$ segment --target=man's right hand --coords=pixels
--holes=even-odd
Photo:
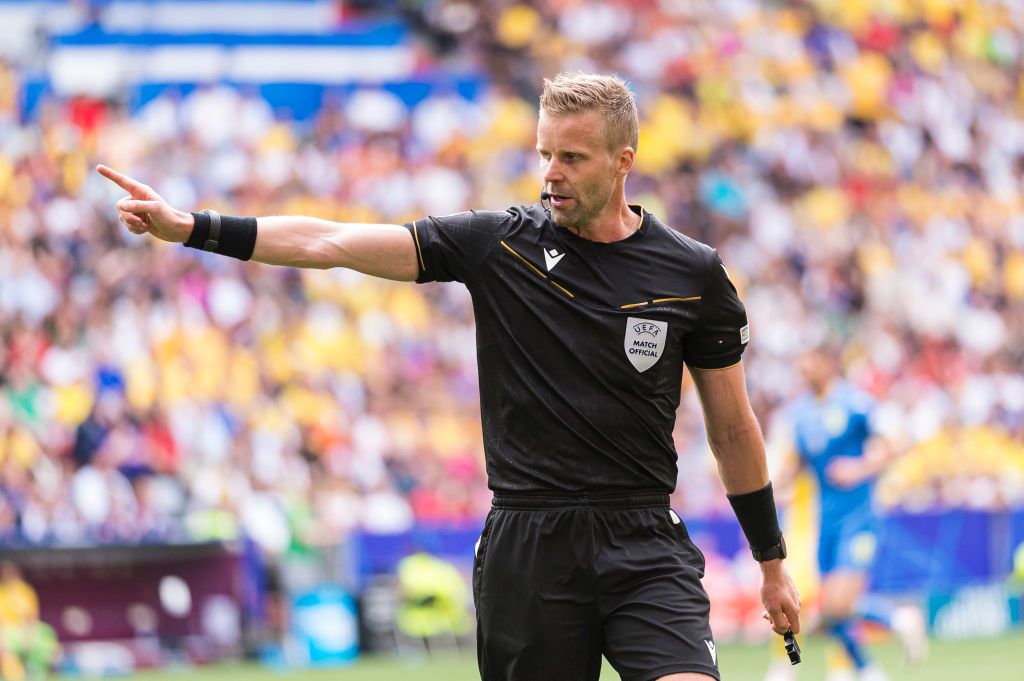
[[[185,243],[190,236],[195,223],[192,214],[174,209],[158,194],[152,188],[103,165],[97,165],[95,170],[130,194],[117,202],[116,206],[120,220],[132,233],[139,234],[149,233],[162,240],[177,243]]]

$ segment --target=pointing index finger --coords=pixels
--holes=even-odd
[[[148,188],[140,183],[104,165],[101,164],[96,166],[96,170],[102,175],[116,184],[129,193],[135,198],[148,198]]]

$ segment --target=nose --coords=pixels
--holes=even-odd
[[[542,161],[543,179],[548,186],[553,185],[565,179],[560,164],[557,159],[553,158],[545,162],[546,161]]]

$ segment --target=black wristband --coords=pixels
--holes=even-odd
[[[194,219],[194,229],[184,246],[209,251],[243,260],[249,260],[254,250],[257,233],[257,221],[255,217],[222,216],[213,211],[206,210],[191,213]]]
[[[194,226],[191,234],[184,244],[187,247],[201,250],[208,237],[211,219],[209,213],[205,211],[199,212],[191,212],[194,220]]]
[[[784,557],[785,552],[774,499],[772,484],[770,482],[765,487],[750,493],[727,496],[755,557],[760,561],[763,554],[774,557]],[[775,547],[781,547],[781,556],[772,551]]]

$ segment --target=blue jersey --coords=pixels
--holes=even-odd
[[[815,473],[819,486],[822,523],[834,522],[850,514],[862,513],[870,514],[873,481],[869,480],[852,488],[840,488],[832,484],[826,475],[826,468],[838,457],[860,457],[864,455],[866,442],[872,435],[869,415],[874,403],[869,396],[844,382],[835,382],[823,400],[809,394],[796,401],[791,408],[797,451],[805,464]]]

